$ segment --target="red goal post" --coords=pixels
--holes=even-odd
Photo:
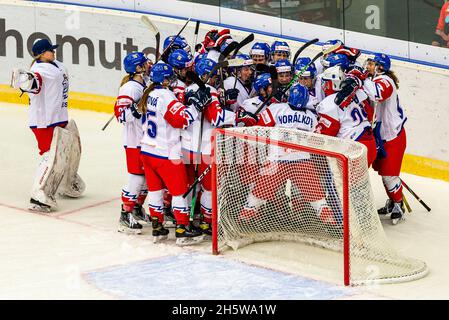
[[[282,128],[251,127],[245,128],[215,129],[212,139],[213,253],[217,254],[229,247],[236,249],[253,242],[276,241],[293,241],[323,249],[342,253],[342,270],[345,285],[402,282],[424,277],[428,269],[424,262],[399,255],[388,243],[375,208],[369,180],[365,146],[356,142],[302,131]]]

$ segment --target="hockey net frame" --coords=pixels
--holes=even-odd
[[[213,227],[212,244],[212,253],[216,255],[229,247],[235,249],[255,242],[276,241],[292,241],[343,253],[343,274],[344,286],[406,282],[422,278],[428,273],[427,265],[419,260],[402,256],[388,243],[379,218],[375,211],[367,164],[364,169],[365,188],[372,204],[366,210],[370,212],[374,226],[376,239],[381,245],[373,249],[368,245],[357,246],[351,245],[351,241],[365,241],[362,236],[358,239],[352,232],[360,233],[360,229],[356,231],[353,214],[354,208],[350,200],[355,197],[351,193],[351,175],[354,170],[354,166],[366,162],[366,147],[354,141],[341,139],[303,131],[281,128],[250,127],[252,128],[237,128],[215,129],[212,138],[212,161],[211,165],[212,183],[212,223]],[[245,240],[245,235],[239,235],[239,239],[228,239],[229,235],[223,228],[227,223],[220,224],[220,219],[229,213],[219,209],[219,201],[223,179],[227,178],[231,162],[235,160],[234,156],[229,156],[229,151],[234,149],[237,143],[248,143],[261,147],[273,146],[280,148],[294,150],[298,152],[312,154],[337,162],[341,179],[339,191],[341,203],[342,219],[341,224],[342,232],[337,239],[327,239],[317,238],[312,235],[306,238],[290,234],[256,235],[251,234],[251,238]],[[352,271],[361,260],[369,260],[367,266],[373,266],[380,269],[379,275],[371,276],[359,271]],[[292,139],[278,139],[290,135]],[[295,143],[298,141],[307,143]]]

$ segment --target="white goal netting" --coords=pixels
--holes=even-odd
[[[345,284],[385,283],[407,281],[423,277],[428,272],[425,262],[399,255],[387,240],[375,207],[368,172],[365,147],[357,142],[295,130],[280,128],[251,127],[215,130],[213,179],[215,184],[214,197],[215,205],[214,216],[217,226],[214,238],[214,250],[218,252],[230,247],[236,249],[251,243],[277,240],[298,242],[340,253]]]

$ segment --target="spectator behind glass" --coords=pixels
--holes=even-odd
[[[443,6],[440,13],[440,15],[433,42],[432,40],[432,45],[437,46],[449,47],[449,40],[448,36],[449,30],[449,2],[446,2]]]

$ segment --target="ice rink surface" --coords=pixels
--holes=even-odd
[[[197,246],[178,248],[172,239],[163,244],[152,244],[151,228],[146,228],[141,236],[129,236],[116,232],[120,211],[120,190],[127,180],[121,126],[114,121],[104,132],[100,129],[109,118],[109,114],[69,109],[69,115],[77,122],[83,145],[80,173],[87,185],[86,194],[78,200],[58,198],[59,210],[48,217],[27,211],[30,189],[38,161],[37,147],[34,136],[27,125],[27,107],[4,103],[0,103],[0,139],[0,224],[1,228],[0,241],[0,299],[258,299],[407,299],[449,299],[449,216],[446,211],[449,206],[449,183],[406,174],[401,176],[426,202],[433,210],[429,213],[405,191],[413,211],[404,222],[394,227],[387,219],[383,224],[388,238],[396,249],[405,255],[423,260],[429,265],[430,273],[423,279],[407,283],[349,288],[342,287],[343,277],[331,276],[317,266],[305,265],[295,258],[318,250],[295,243],[279,242],[253,244],[236,251],[230,250],[219,256],[212,256],[210,241]],[[372,172],[371,179],[377,207],[384,205],[385,195],[380,178]],[[323,255],[323,265],[333,253]],[[162,290],[152,290],[156,286]]]

